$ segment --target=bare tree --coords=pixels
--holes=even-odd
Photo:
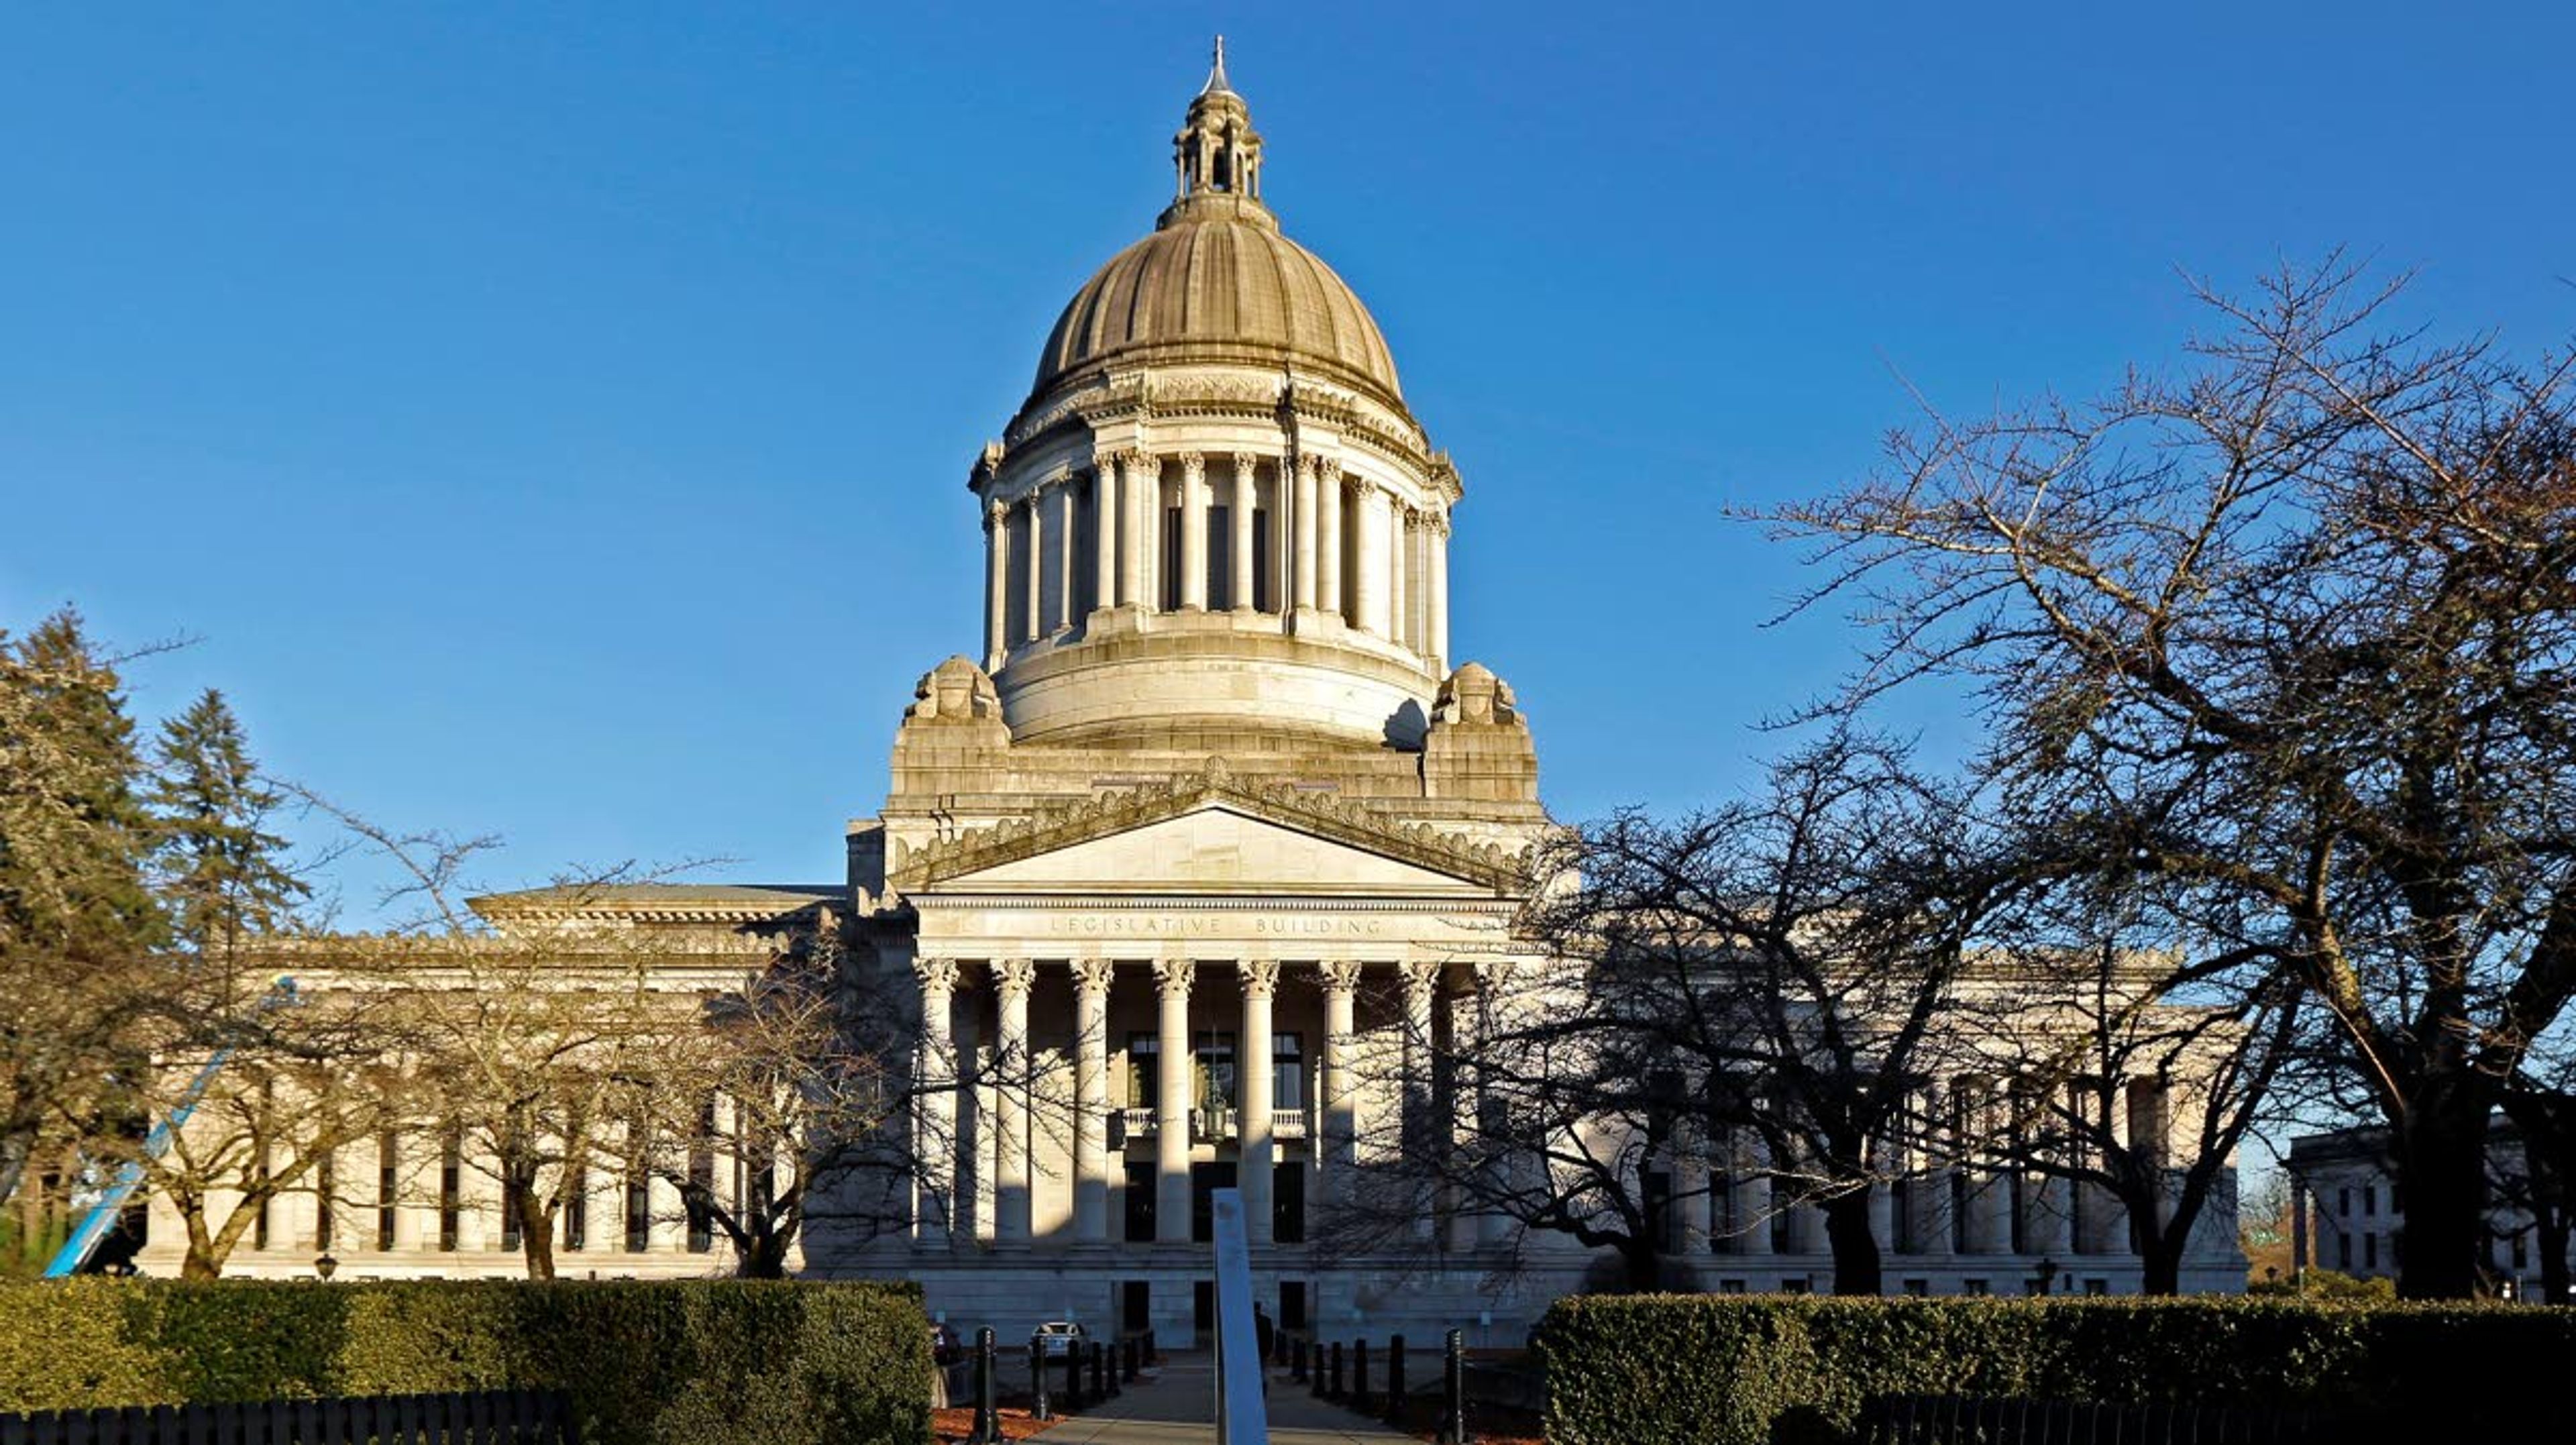
[[[1857,706],[1915,677],[1953,678],[1977,688],[1993,722],[1992,766],[2040,808],[2071,778],[2070,808],[2110,813],[2133,835],[2105,865],[2185,883],[2269,920],[2268,950],[2247,959],[2239,994],[2254,997],[2286,966],[2332,1024],[2352,1097],[2387,1119],[2408,1201],[2402,1287],[2411,1296],[2463,1296],[2477,1289],[2487,1120],[2520,1058],[2576,997],[2576,608],[2576,427],[2564,358],[2516,366],[2482,343],[2440,347],[2381,331],[2392,287],[2369,293],[2341,262],[2273,277],[2250,303],[2199,288],[2219,330],[2192,343],[2193,367],[2176,381],[2138,375],[2090,408],[2051,403],[1972,422],[1939,417],[1891,441],[1887,475],[1771,517],[1781,535],[1817,540],[1828,576],[1801,606],[1849,600],[1880,641],[1835,707]]]

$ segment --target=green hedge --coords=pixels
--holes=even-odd
[[[930,1356],[917,1287],[908,1284],[768,1282],[445,1282],[332,1284],[248,1281],[194,1283],[85,1280],[0,1284],[0,1410],[522,1388],[569,1391],[590,1445],[916,1445],[929,1439]]]
[[[1537,1335],[1547,1382],[1546,1437],[1554,1445],[1743,1445],[1848,1439],[1862,1401],[1879,1394],[1976,1394],[2059,1400],[2204,1402],[2316,1407],[2381,1422],[2439,1422],[2439,1438],[2472,1438],[2472,1430],[2518,1428],[2567,1416],[2562,1373],[2576,1357],[2576,1310],[2502,1306],[2331,1305],[2269,1300],[1804,1299],[1789,1297],[1638,1296],[1565,1298],[1552,1307]]]

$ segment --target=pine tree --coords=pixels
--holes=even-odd
[[[99,1119],[116,1113],[115,1083],[133,1077],[133,1027],[159,994],[150,976],[166,930],[145,874],[156,831],[139,795],[143,772],[118,674],[84,634],[77,614],[66,609],[15,642],[0,633],[0,1202],[12,1199],[38,1140],[68,1120]]]
[[[294,906],[311,891],[285,860],[286,840],[264,830],[284,796],[261,777],[238,721],[220,692],[209,689],[182,715],[165,723],[157,749],[159,775],[151,797],[159,822],[158,880],[179,944],[194,955],[206,976],[228,975],[237,952],[247,939],[279,930],[291,920]]]

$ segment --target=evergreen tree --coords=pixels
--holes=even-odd
[[[120,1114],[116,1081],[134,1077],[134,1025],[162,994],[152,976],[166,927],[146,879],[156,831],[139,795],[143,772],[117,671],[84,634],[78,615],[66,609],[14,642],[0,632],[0,1203],[15,1196],[31,1155],[49,1131]]]
[[[261,777],[238,721],[220,692],[209,689],[182,715],[165,723],[157,750],[159,774],[151,797],[161,827],[157,878],[179,944],[193,954],[210,981],[229,974],[235,954],[247,938],[276,931],[289,922],[296,903],[310,891],[285,860],[286,841],[263,827],[284,797]]]

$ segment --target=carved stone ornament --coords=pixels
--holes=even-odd
[[[1417,1001],[1437,988],[1442,970],[1441,964],[1431,960],[1405,960],[1399,966],[1408,1000]]]
[[[1324,987],[1329,992],[1350,993],[1356,989],[1362,978],[1365,966],[1363,961],[1351,959],[1335,959],[1321,961],[1318,965]]]
[[[960,974],[959,965],[955,959],[946,957],[917,957],[912,967],[925,993],[947,994],[955,990]]]
[[[1265,999],[1273,996],[1280,972],[1280,963],[1275,960],[1259,959],[1238,961],[1238,970],[1241,989],[1245,997]]]
[[[1115,973],[1115,961],[1104,958],[1080,958],[1071,961],[1071,970],[1079,992],[1086,994],[1104,994],[1110,989]]]
[[[1188,960],[1167,960],[1157,960],[1153,966],[1159,993],[1164,997],[1178,996],[1186,1000],[1191,989],[1195,973],[1195,962]]]
[[[906,720],[931,721],[999,721],[1002,715],[998,692],[989,674],[960,654],[949,658],[917,681],[915,702],[906,710]]]
[[[1027,958],[1005,958],[993,964],[993,975],[997,990],[1005,996],[1016,995],[1024,997],[1035,983],[1037,969],[1034,961]]]

